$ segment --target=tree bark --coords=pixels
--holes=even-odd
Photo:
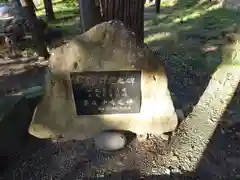
[[[9,4],[10,2],[12,6],[11,5],[11,9],[12,7],[11,12],[13,12],[14,16],[20,18],[24,16],[22,8],[20,1],[21,0],[9,0]]]
[[[21,3],[25,16],[29,22],[30,26],[30,29],[32,33],[32,37],[34,45],[35,45],[35,49],[39,56],[41,56],[45,58],[47,58],[49,57],[49,53],[48,52],[45,44],[44,41],[43,31],[38,22],[37,19],[34,9],[34,5],[32,1],[33,0],[21,0]]]
[[[137,39],[141,42],[143,42],[144,38],[144,6],[145,0],[100,0],[101,10],[103,18],[104,21],[115,20],[119,20],[123,22],[125,26],[137,34],[136,35]]]
[[[160,13],[161,1],[162,0],[156,0],[155,4],[156,6],[156,13]]]
[[[46,16],[47,20],[50,21],[55,20],[55,18],[52,4],[52,0],[44,0],[44,4]]]
[[[26,18],[29,14],[33,17],[36,17],[35,10],[35,6],[32,0],[20,0],[21,5],[23,9],[23,13],[24,11]]]
[[[85,32],[97,24],[101,23],[102,21],[100,11],[100,7],[97,5],[96,0],[79,0],[80,16],[80,24],[83,31],[84,32]]]

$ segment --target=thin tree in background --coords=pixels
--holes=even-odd
[[[36,17],[35,8],[35,6],[32,0],[20,0],[20,3],[26,16],[31,15],[32,17]]]
[[[52,21],[55,20],[54,12],[53,9],[52,0],[43,0],[45,9],[46,17],[48,21]]]
[[[88,30],[95,25],[100,23],[102,22],[99,5],[98,1],[94,0],[79,0],[80,16],[80,24],[83,31],[84,32]]]
[[[103,21],[115,20],[119,20],[123,22],[127,28],[131,29],[132,31],[136,33],[137,39],[143,42],[144,34],[144,6],[145,0],[79,0],[80,14],[81,12],[80,18],[81,16],[81,26],[84,33],[86,31],[95,25]]]
[[[162,0],[157,0],[155,1],[156,9],[156,13],[160,13],[161,1]]]
[[[23,9],[23,11],[29,23],[30,27],[30,28],[32,35],[33,42],[35,46],[35,49],[39,56],[41,56],[45,58],[48,58],[49,56],[49,52],[48,54],[47,48],[44,42],[44,38],[43,31],[38,21],[37,17],[35,13],[35,9],[34,4],[32,0],[22,0],[20,1]]]

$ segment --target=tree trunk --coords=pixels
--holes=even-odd
[[[132,31],[136,33],[137,39],[142,42],[143,42],[144,38],[144,6],[145,0],[100,0],[101,8],[103,19],[104,21],[115,20],[119,20],[123,22],[127,28],[131,29]]]
[[[156,6],[156,13],[160,13],[161,1],[162,0],[156,0],[155,4]]]
[[[12,6],[11,5],[11,9],[12,7],[11,12],[13,12],[13,15],[16,17],[20,18],[24,16],[24,15],[20,1],[21,0],[9,0],[9,4],[10,2]]]
[[[100,7],[97,5],[96,0],[79,0],[80,16],[80,24],[83,31],[84,32],[85,32],[95,25],[101,23],[102,21],[100,11]]]
[[[32,37],[34,45],[35,45],[36,51],[37,52],[39,56],[41,56],[45,58],[47,58],[49,57],[49,53],[48,52],[45,44],[44,41],[43,31],[38,22],[37,19],[34,9],[33,3],[32,0],[21,0],[21,4],[23,9],[23,11],[26,17],[29,22],[30,26],[30,29],[32,33]]]
[[[26,17],[28,17],[28,15],[33,16],[31,17],[36,17],[35,10],[35,6],[32,0],[20,0],[21,5],[23,9],[23,13],[24,12]]]
[[[46,16],[47,20],[50,21],[55,20],[55,18],[52,4],[52,0],[44,0],[44,4]]]

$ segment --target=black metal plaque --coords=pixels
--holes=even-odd
[[[75,102],[75,106],[77,111],[77,115],[83,115],[106,114],[112,114],[135,113],[139,113],[141,106],[141,71],[103,71],[99,72],[91,72],[71,73],[71,77],[73,93]]]

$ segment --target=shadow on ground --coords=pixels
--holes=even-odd
[[[10,153],[3,155],[1,152],[0,161],[1,161],[0,168],[0,179],[34,179],[38,180],[45,179],[74,179],[81,178],[83,174],[91,174],[95,169],[105,165],[109,160],[119,153],[119,151],[114,153],[100,152],[95,146],[92,139],[87,139],[83,141],[78,141],[74,140],[65,142],[64,139],[56,141],[45,139],[39,139],[29,135],[25,128],[21,128],[20,133],[24,135],[18,145],[10,144],[15,147],[8,151]],[[27,99],[27,104],[32,114],[36,106],[41,101],[41,96],[37,96],[39,97]],[[28,127],[32,116],[26,119],[21,119],[21,126]],[[122,132],[128,136],[127,142],[131,142],[135,137],[135,135],[129,132]],[[15,120],[18,120],[18,116],[13,119],[8,118],[8,124]],[[17,133],[11,132],[12,137],[18,137]],[[16,106],[15,109],[23,109],[23,107]],[[133,153],[132,155],[133,159],[135,157]],[[100,118],[98,121],[103,122]]]
[[[211,173],[213,179],[214,175],[217,177],[221,176],[227,179],[238,179],[240,176],[240,143],[239,145],[240,139],[240,117],[239,112],[240,108],[239,104],[240,96],[240,82],[237,88],[233,97],[221,118],[222,119],[216,129],[208,144],[196,171],[206,175]],[[212,172],[209,172],[209,168],[213,170]]]
[[[147,179],[151,180],[158,179],[204,179],[238,179],[240,172],[240,162],[239,164],[240,156],[240,147],[239,143],[240,137],[240,116],[237,115],[238,122],[232,119],[225,120],[225,113],[222,118],[222,122],[218,125],[213,135],[210,139],[205,151],[202,156],[202,158],[194,172],[187,172],[179,173],[168,167],[164,174],[160,173],[163,171],[157,171],[163,167],[156,167],[155,170],[151,169],[149,175],[145,172],[137,168],[136,164],[141,162],[132,162],[131,167],[121,167],[125,170],[120,170],[116,172],[111,171],[111,169],[104,169],[103,172],[94,170],[94,162],[88,161],[85,165],[79,164],[67,175],[62,178],[64,180],[80,178],[91,179],[97,179],[101,180],[106,179],[118,180],[123,179]],[[240,96],[240,83],[234,95],[226,110],[226,114],[230,107],[237,105],[235,103],[239,102]],[[86,176],[79,176],[80,172],[85,169],[87,170],[89,178]],[[141,156],[137,150],[132,151],[137,154],[132,154],[132,160],[136,156]],[[237,113],[239,112],[233,109],[231,114]],[[107,157],[107,159],[111,159],[111,156]]]

